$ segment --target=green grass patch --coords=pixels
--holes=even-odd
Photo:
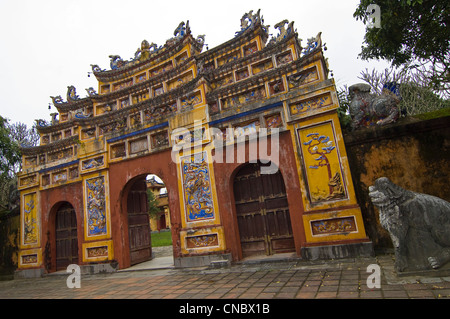
[[[431,112],[414,115],[413,117],[417,118],[421,120],[427,120],[442,117],[450,116],[450,107],[446,107],[439,110],[433,111]]]
[[[155,232],[151,234],[151,237],[152,247],[154,247],[168,246],[172,245],[172,241],[171,232],[169,231],[165,231],[163,232]]]

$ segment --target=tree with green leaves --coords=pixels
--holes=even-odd
[[[28,129],[26,124],[20,123],[21,122],[10,124],[9,120],[0,116],[0,211],[5,212],[9,211],[16,205],[12,202],[16,202],[18,194],[17,187],[17,174],[21,168],[21,155],[20,146],[34,146],[38,144],[39,140],[39,135],[36,131],[35,127]]]
[[[361,0],[353,16],[367,25],[364,41],[360,55],[363,60],[378,59],[385,59],[391,62],[393,67],[405,67],[411,69],[418,69],[429,77],[431,88],[448,98],[450,90],[450,1],[424,0]],[[367,8],[371,4],[379,5],[380,11],[380,27],[369,27],[372,12],[368,12]]]
[[[149,216],[154,219],[159,220],[160,216],[161,209],[158,206],[158,201],[154,193],[149,189],[147,189],[148,210]]]
[[[19,144],[11,138],[8,120],[0,116],[0,213],[8,213],[12,208],[12,202],[17,200],[11,198],[18,192],[14,191],[17,190],[16,168],[21,161]]]
[[[14,140],[11,136],[11,132],[9,122],[8,120],[0,116],[0,176],[2,179],[7,177],[11,178],[15,173],[15,169],[16,164],[20,162],[21,158],[19,146],[18,142]]]

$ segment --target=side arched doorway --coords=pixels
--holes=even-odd
[[[148,209],[147,188],[145,176],[135,181],[131,187],[127,197],[127,207],[128,229],[130,256],[130,264],[132,265],[150,260],[152,257],[151,234],[149,219]]]
[[[63,202],[56,212],[55,219],[55,233],[56,255],[56,271],[66,269],[69,264],[77,264],[79,260],[78,251],[77,223],[75,210],[71,204],[67,202]]]
[[[246,163],[237,173],[234,179],[233,188],[242,254],[243,258],[258,255],[272,255],[278,253],[291,252],[295,252],[295,247],[284,180],[279,170],[273,174],[261,174],[261,163]]]

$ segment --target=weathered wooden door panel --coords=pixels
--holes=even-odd
[[[272,238],[271,241],[272,249],[273,253],[282,253],[295,251],[294,250],[295,245],[292,237],[288,237],[290,238]]]
[[[284,196],[273,197],[265,196],[264,199],[264,205],[266,209],[266,210],[283,209],[289,210],[288,209],[288,205],[287,198]]]
[[[236,207],[237,213],[238,215],[250,213],[255,212],[259,212],[260,206],[260,205],[259,201],[248,201],[250,202],[246,202],[236,203]]]
[[[274,174],[260,174],[260,164],[248,164],[241,169],[236,176],[234,182],[234,192],[237,218],[243,257],[255,255],[270,255],[276,253],[295,251],[295,247],[289,213],[285,187],[282,175],[279,171]]]
[[[267,217],[269,228],[268,232],[270,237],[271,248],[271,252],[276,253],[289,252],[294,250],[295,248],[290,220],[289,212],[287,208],[284,210],[280,210],[269,212],[267,212]]]
[[[56,214],[55,223],[56,253],[56,269],[59,270],[67,269],[68,264],[78,264],[78,247],[77,228],[76,215],[74,209],[70,204],[66,203],[59,208]]]
[[[130,254],[130,261],[131,265],[150,260],[152,256],[151,243],[151,233],[149,221],[147,195],[147,189],[145,180],[137,181],[132,187],[129,192],[127,200],[128,226]]]

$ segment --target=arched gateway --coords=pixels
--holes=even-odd
[[[160,46],[143,41],[134,58],[126,61],[117,56],[111,56],[110,71],[93,64],[93,73],[98,81],[98,89],[87,88],[88,97],[80,98],[73,86],[69,85],[66,100],[60,96],[51,98],[58,112],[53,114],[51,123],[38,119],[40,146],[22,149],[24,170],[19,174],[19,189],[21,193],[21,220],[19,270],[36,274],[61,268],[55,265],[55,227],[51,211],[54,202],[64,200],[72,204],[76,213],[77,237],[69,239],[78,245],[78,261],[72,251],[70,261],[81,265],[108,264],[122,268],[149,258],[145,216],[144,186],[139,184],[139,179],[149,173],[160,175],[167,187],[175,266],[206,265],[217,259],[239,260],[254,252],[265,255],[288,250],[306,258],[342,256],[349,252],[363,254],[371,251],[371,244],[365,234],[360,209],[356,201],[337,113],[338,102],[333,78],[328,78],[328,67],[322,51],[320,33],[302,46],[292,22],[277,24],[278,34],[269,39],[269,27],[264,25],[259,13],[251,11],[242,17],[240,28],[229,41],[203,52],[204,36],[193,37],[188,23],[180,23],[171,38]],[[245,162],[253,163],[258,159],[276,164],[270,169],[260,166],[242,166]],[[245,178],[251,179],[251,186],[245,186]],[[267,193],[267,184],[274,188]]]

